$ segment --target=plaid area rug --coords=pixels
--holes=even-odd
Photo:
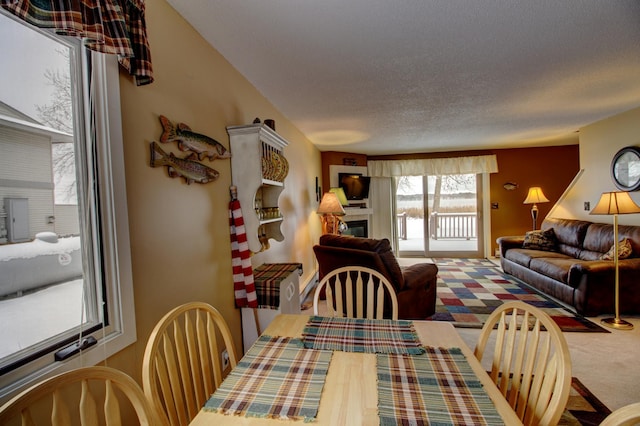
[[[456,327],[462,327],[481,328],[491,312],[498,306],[507,301],[514,300],[520,300],[542,309],[551,316],[564,332],[607,332],[609,331],[562,306],[548,297],[516,279],[503,273],[497,266],[447,266],[439,265],[436,312],[430,319],[433,320],[453,322]]]
[[[599,425],[612,411],[607,407],[594,395],[574,376],[572,379],[572,386],[566,408],[558,424],[560,426],[574,426],[578,425],[587,426],[592,426]]]
[[[433,262],[440,267],[441,266],[475,266],[496,267],[497,265],[488,259],[462,258],[432,258]]]

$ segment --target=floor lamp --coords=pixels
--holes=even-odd
[[[336,193],[330,192],[326,192],[323,196],[319,206],[318,207],[317,212],[321,217],[323,229],[322,230],[323,234],[338,234],[339,220],[338,216],[342,216],[346,214],[340,202]]]
[[[593,215],[613,215],[614,241],[615,294],[615,318],[606,318],[601,321],[603,324],[613,328],[627,330],[633,329],[633,324],[621,319],[619,313],[619,283],[618,248],[619,244],[618,237],[618,214],[627,214],[640,213],[640,208],[631,198],[628,192],[607,192],[602,194],[595,208],[589,213]]]
[[[549,201],[543,193],[540,187],[530,187],[527,196],[523,203],[524,204],[534,204],[531,210],[531,214],[533,222],[533,230],[536,230],[537,225],[537,221],[538,211],[537,203],[544,203]]]

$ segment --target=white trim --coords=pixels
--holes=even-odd
[[[110,326],[93,334],[99,343],[68,360],[59,362],[53,361],[53,354],[42,358],[8,373],[0,378],[0,402],[4,401],[23,388],[49,376],[80,367],[98,364],[136,341],[136,329],[127,205],[120,103],[118,65],[116,56],[92,53],[92,69],[94,73],[94,94],[96,122],[95,130],[98,153],[98,165],[100,176],[101,215],[103,227],[102,232],[102,252],[105,268],[104,274],[109,302]]]

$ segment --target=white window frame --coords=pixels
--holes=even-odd
[[[136,328],[127,204],[120,102],[118,61],[115,55],[107,55],[91,52],[92,88],[87,89],[88,79],[85,71],[78,74],[84,77],[82,97],[85,117],[90,117],[88,94],[92,89],[94,101],[93,112],[95,119],[94,128],[90,130],[90,120],[86,118],[85,133],[89,138],[93,134],[96,139],[93,143],[96,152],[97,170],[99,185],[91,185],[99,189],[92,195],[100,197],[100,258],[95,267],[104,266],[102,273],[108,309],[109,325],[91,334],[98,340],[97,344],[64,361],[54,361],[54,349],[50,353],[0,376],[0,403],[5,401],[23,388],[52,375],[80,367],[98,364],[136,341]]]

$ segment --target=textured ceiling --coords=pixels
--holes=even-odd
[[[555,145],[577,142],[576,131],[583,126],[640,105],[640,0],[273,0],[167,0],[189,23],[320,149],[369,154],[409,153],[491,148]]]

